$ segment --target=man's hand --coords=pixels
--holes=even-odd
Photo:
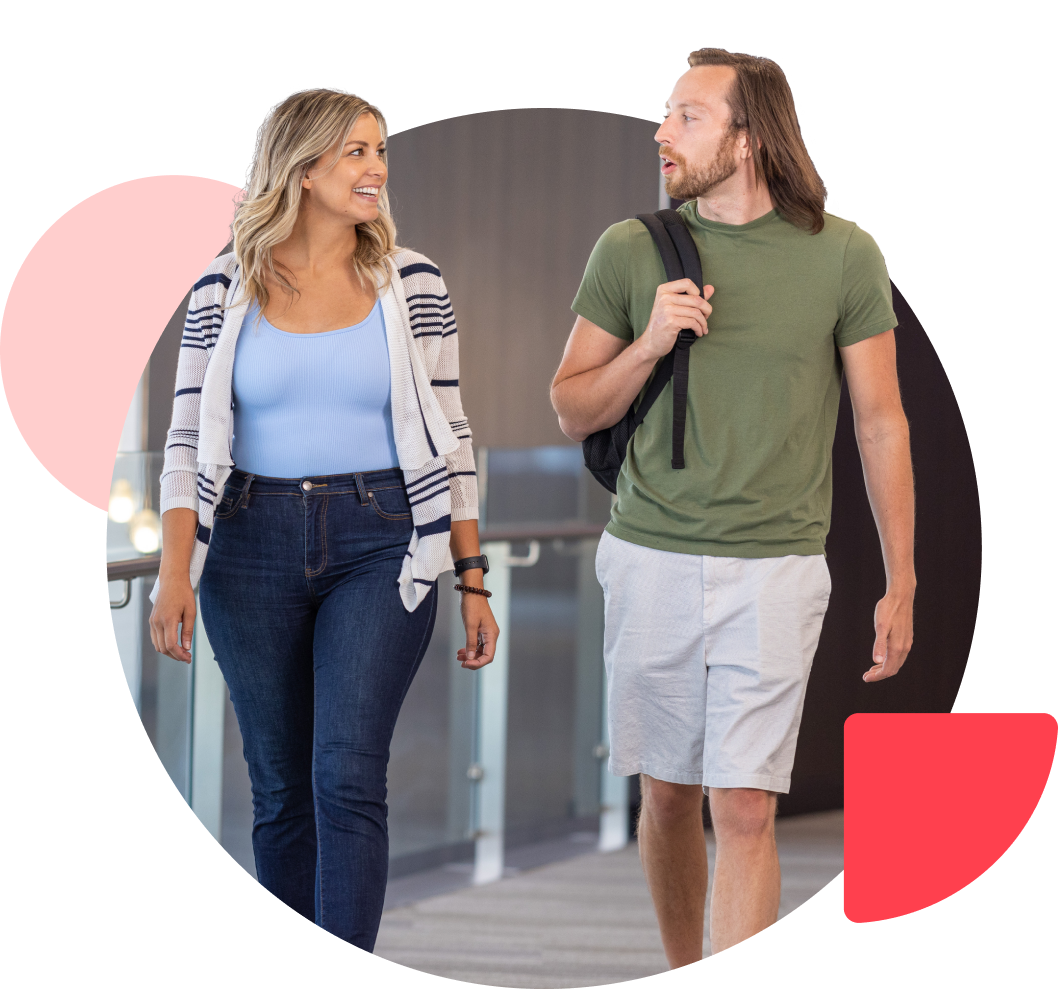
[[[656,361],[670,352],[681,329],[691,329],[699,338],[708,332],[707,321],[713,310],[708,301],[714,292],[713,285],[705,285],[701,294],[691,279],[684,278],[673,282],[663,283],[658,287],[650,318],[638,344]]]
[[[891,677],[899,671],[910,650],[913,639],[913,593],[889,591],[876,605],[874,621],[876,637],[873,649],[874,666],[863,675],[863,680],[869,683]]]

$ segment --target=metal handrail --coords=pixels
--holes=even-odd
[[[572,521],[561,523],[502,524],[487,527],[479,533],[480,542],[512,542],[516,543],[546,541],[574,540],[600,537],[606,527],[602,524]],[[120,601],[111,603],[112,608],[117,609],[127,605],[131,594],[131,581],[136,578],[150,576],[158,573],[162,554],[158,553],[131,559],[107,562],[107,582],[125,581],[124,595]]]
[[[600,524],[573,521],[566,523],[501,524],[487,527],[479,533],[480,542],[492,541],[521,542],[590,538],[601,536],[604,530],[604,524]],[[161,553],[131,559],[107,562],[107,581],[123,580],[157,574],[161,560]]]
[[[480,542],[520,542],[562,540],[567,539],[571,540],[600,537],[604,531],[605,525],[601,523],[590,523],[579,521],[561,523],[498,524],[494,526],[488,526],[479,533]]]
[[[131,599],[132,579],[149,576],[158,573],[161,560],[161,554],[157,553],[134,559],[107,562],[107,582],[123,581],[123,595],[118,601],[111,600],[110,605],[112,610],[121,609],[128,605]]]
[[[131,559],[107,562],[107,581],[130,580],[137,577],[148,576],[158,572],[162,554],[158,553]]]

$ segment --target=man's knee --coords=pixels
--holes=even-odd
[[[777,796],[773,792],[748,788],[709,788],[710,815],[717,838],[748,839],[758,838],[771,834],[773,830]]]
[[[641,791],[643,811],[653,823],[662,828],[696,816],[701,817],[704,796],[701,787],[697,785],[678,784],[652,778],[644,774],[641,778]]]

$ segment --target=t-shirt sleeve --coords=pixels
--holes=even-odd
[[[629,251],[628,221],[610,226],[602,235],[590,255],[582,281],[571,308],[575,313],[617,337],[631,342],[634,338],[634,330],[629,317],[628,287],[626,275]]]
[[[882,254],[872,237],[856,226],[846,247],[843,266],[842,285],[842,312],[834,331],[837,346],[847,346],[894,328],[898,323],[892,304],[891,284]]]

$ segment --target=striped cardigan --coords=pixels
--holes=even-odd
[[[450,300],[438,268],[423,256],[402,248],[388,261],[393,276],[384,293],[379,282],[391,368],[391,405],[396,448],[411,507],[414,529],[398,582],[403,605],[410,612],[423,600],[439,573],[454,568],[449,545],[451,521],[477,518],[477,487],[469,424],[462,411],[459,392],[457,330]],[[161,482],[161,512],[180,507],[198,511],[198,527],[190,564],[191,586],[198,586],[212,533],[214,507],[233,466],[231,447],[234,420],[232,386],[235,346],[248,303],[233,304],[240,294],[240,269],[231,252],[217,258],[193,287],[179,356],[172,421],[167,440]]]

